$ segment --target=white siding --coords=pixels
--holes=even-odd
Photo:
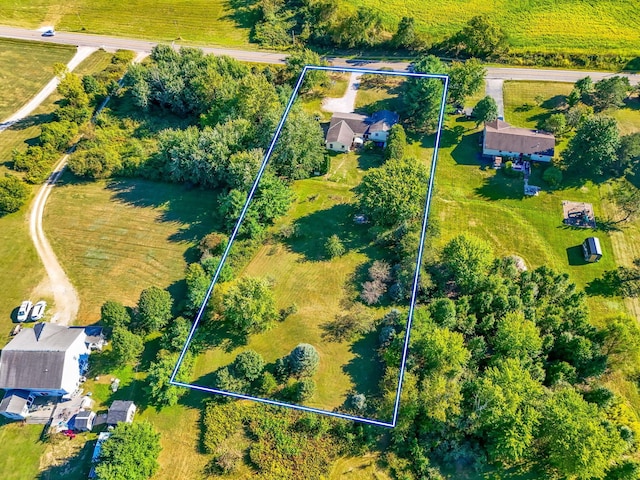
[[[327,142],[326,144],[326,148],[330,150],[341,152],[345,152],[349,150],[348,146],[344,144],[337,142]]]
[[[373,131],[375,132],[370,132],[369,137],[372,140],[382,142],[386,142],[388,137],[388,132],[386,131]]]
[[[61,389],[68,393],[74,392],[78,387],[80,383],[79,360],[80,355],[88,354],[89,352],[85,343],[85,335],[79,335],[72,345],[67,350],[65,356],[65,363],[61,385]]]

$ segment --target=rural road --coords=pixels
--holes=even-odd
[[[108,50],[127,49],[145,52],[149,52],[158,42],[144,40],[77,33],[59,32],[53,37],[42,37],[40,31],[4,26],[0,26],[0,37],[28,40],[33,40],[45,42],[99,48],[104,48]],[[488,67],[487,72],[487,79],[551,81],[575,83],[579,79],[589,75],[595,82],[617,74],[609,72],[594,72],[579,70],[567,70],[497,67]],[[204,52],[219,55],[227,55],[242,61],[262,63],[284,63],[286,54],[261,51],[207,47],[203,47]],[[397,70],[405,70],[408,66],[408,62],[399,62],[370,60],[350,60],[338,57],[329,59],[333,66],[364,66],[375,69],[385,67]],[[640,80],[640,74],[620,74],[628,77],[633,85],[638,84]]]
[[[360,85],[360,79],[363,74],[355,73],[351,73],[345,94],[339,98],[325,98],[322,102],[322,109],[325,111],[335,113],[350,113],[354,112],[357,91]]]

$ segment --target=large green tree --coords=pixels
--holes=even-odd
[[[157,331],[165,327],[172,317],[172,313],[173,300],[169,292],[158,287],[152,286],[142,291],[138,303],[138,315],[140,324],[142,328],[149,332]]]
[[[615,426],[606,420],[596,405],[585,401],[573,388],[566,388],[551,395],[542,410],[541,423],[541,442],[543,459],[564,478],[603,478],[606,472],[625,450],[626,445]]]
[[[471,59],[465,62],[454,61],[448,68],[449,84],[448,96],[450,101],[455,104],[463,104],[468,97],[477,93],[482,88],[486,71],[481,62],[475,59]]]
[[[564,163],[570,168],[588,175],[601,175],[615,165],[618,159],[618,152],[620,141],[618,126],[615,119],[602,116],[596,116],[585,119],[579,126],[575,135],[569,142],[563,156]]]
[[[455,50],[459,53],[463,53],[471,57],[484,58],[493,58],[498,57],[508,50],[508,42],[507,35],[501,27],[485,16],[476,16],[471,19],[460,32],[453,37],[452,41]]]
[[[111,341],[113,354],[117,362],[121,365],[135,363],[140,357],[144,349],[144,343],[142,337],[128,330],[124,327],[115,327],[112,333],[112,339]]]
[[[26,184],[17,177],[8,174],[0,178],[0,216],[9,213],[17,212],[26,201],[29,194],[29,190]]]
[[[491,461],[512,465],[524,459],[534,457],[533,449],[541,414],[540,410],[543,398],[543,386],[532,378],[528,370],[516,359],[505,359],[499,361],[495,366],[489,367],[478,381],[475,396],[476,429],[481,438],[486,439],[487,448]]]
[[[376,224],[384,226],[391,226],[396,225],[419,218],[423,211],[427,185],[428,175],[426,167],[413,157],[400,160],[389,160],[383,166],[369,170],[356,188],[356,192],[361,210]]]
[[[391,127],[384,153],[386,160],[400,160],[404,157],[407,144],[406,132],[405,131],[401,124],[397,123]]]
[[[265,280],[249,277],[243,277],[231,286],[224,296],[222,301],[224,318],[240,331],[245,334],[261,332],[268,328],[277,316],[272,289]]]
[[[170,384],[169,381],[177,362],[179,354],[176,352],[171,352],[164,350],[160,350],[155,361],[151,363],[147,372],[146,382],[147,386],[146,390],[152,403],[158,407],[171,406],[177,404],[178,400],[187,392],[187,389]],[[188,351],[176,376],[176,381],[188,382],[190,378],[193,366],[193,358]]]
[[[159,467],[157,459],[161,450],[160,435],[148,421],[137,421],[131,424],[121,422],[113,431],[109,439],[104,442],[100,451],[99,462],[96,466],[95,470],[98,480],[146,480],[152,477]]]
[[[454,238],[444,247],[442,255],[443,263],[446,269],[450,274],[462,293],[472,293],[481,285],[487,274],[493,258],[492,252],[489,246],[485,241],[473,236],[463,234]]]
[[[428,132],[436,129],[438,124],[444,85],[440,79],[430,79],[410,77],[404,83],[404,91],[402,96],[405,115],[408,120],[408,124],[415,130]],[[418,58],[413,64],[413,70],[418,73],[424,73],[439,74],[446,73],[446,67],[437,57],[429,55]]]
[[[108,300],[101,306],[101,321],[105,326],[113,328],[122,327],[128,327],[131,322],[131,315],[127,308],[120,302]]]
[[[490,122],[495,121],[498,117],[498,107],[496,101],[490,96],[486,96],[478,102],[473,110],[474,115],[476,120],[476,125],[479,125],[484,122]]]
[[[309,377],[315,374],[319,368],[320,358],[318,352],[311,344],[301,343],[294,348],[290,353],[288,357],[288,362],[289,368],[292,374],[298,377]]]
[[[307,48],[303,48],[292,53],[286,57],[285,62],[287,75],[295,82],[305,66],[309,65],[322,66],[326,66],[329,64],[315,52]],[[328,83],[328,76],[326,71],[320,70],[308,70],[301,88],[301,93],[307,93],[316,87],[324,85]]]

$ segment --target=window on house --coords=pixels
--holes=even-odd
[[[330,143],[329,146],[329,148],[333,148],[333,143]]]

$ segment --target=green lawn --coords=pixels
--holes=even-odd
[[[179,40],[190,43],[201,43],[247,47],[249,32],[254,20],[250,15],[235,15],[226,0],[108,0],[95,1],[91,0],[33,0],[26,2],[15,0],[0,0],[0,24],[7,24],[30,28],[53,25],[58,30],[140,38],[148,38],[168,42]]]
[[[66,64],[73,56],[75,52],[75,47],[3,39],[0,42],[0,92],[0,123],[23,106],[54,77],[53,65],[58,62]],[[0,11],[5,8],[0,7]]]
[[[25,425],[16,422],[12,423],[6,423],[0,422],[0,445],[2,445],[2,453],[0,456],[0,477],[7,480],[19,480],[34,479],[38,477],[40,458],[44,452],[46,445],[40,441],[40,436],[43,429],[43,425]]]
[[[180,292],[183,287],[181,282],[187,262],[196,260],[190,250],[200,238],[214,229],[217,222],[215,211],[216,195],[210,192],[195,190],[186,191],[182,186],[138,180],[103,182],[88,182],[76,181],[71,174],[65,174],[61,182],[52,193],[45,211],[44,225],[45,231],[59,259],[79,292],[81,303],[78,322],[84,325],[98,320],[100,307],[109,298],[134,306],[142,289],[155,285]]]

